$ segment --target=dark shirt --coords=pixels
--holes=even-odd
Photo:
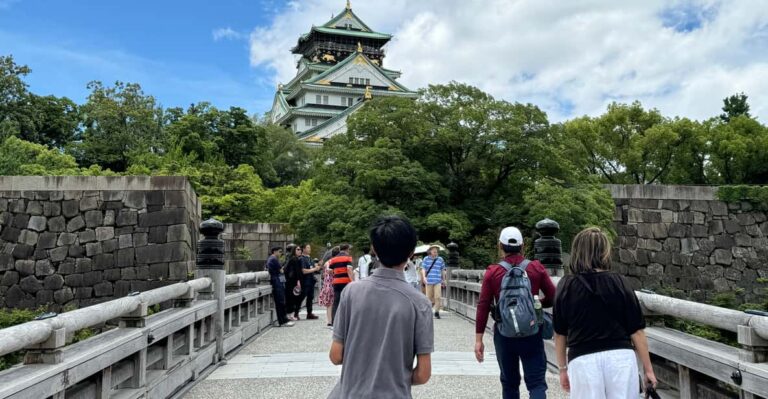
[[[289,259],[285,267],[285,272],[286,278],[289,282],[293,282],[303,280],[302,263],[300,257],[296,257],[294,256]]]
[[[308,270],[314,267],[313,263],[310,257],[306,255],[302,255],[300,259],[302,267],[302,269]],[[303,274],[303,284],[316,284],[315,273],[314,273]]]
[[[476,320],[476,333],[484,333],[485,331],[492,303],[498,303],[502,280],[507,272],[505,268],[498,264],[492,264],[487,269],[484,275],[479,299],[477,307]],[[555,296],[555,287],[544,266],[538,260],[532,260],[526,268],[526,273],[530,281],[533,295],[540,295],[539,292],[543,292],[544,296],[541,300],[544,308],[551,307]],[[525,258],[520,254],[506,257],[504,260],[512,265],[519,265]]]
[[[275,255],[270,255],[266,263],[266,268],[270,275],[270,281],[277,281],[280,277],[282,273],[280,272],[281,266],[280,262]]]
[[[645,323],[639,302],[634,292],[629,286],[623,276],[612,272],[582,273],[583,281],[573,275],[564,276],[558,285],[553,312],[554,316],[554,329],[557,334],[567,336],[568,357],[569,361],[579,356],[616,349],[633,349],[630,336],[645,327]],[[584,285],[585,281],[590,287],[594,294]]]

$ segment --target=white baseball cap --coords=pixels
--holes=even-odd
[[[523,237],[519,229],[515,227],[505,227],[501,232],[499,238],[499,242],[504,245],[515,246],[519,246],[523,245]]]

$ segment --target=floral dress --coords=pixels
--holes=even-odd
[[[334,299],[334,294],[332,282],[333,282],[333,276],[331,268],[326,268],[323,275],[323,284],[319,296],[318,301],[319,305],[328,307],[333,305]]]

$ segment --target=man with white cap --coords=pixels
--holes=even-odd
[[[476,314],[476,335],[475,354],[478,362],[484,361],[484,349],[483,338],[492,304],[498,304],[503,280],[510,266],[523,268],[530,282],[532,295],[540,295],[540,290],[544,295],[542,302],[544,308],[552,306],[556,289],[543,265],[537,261],[527,261],[524,256],[523,236],[518,228],[506,227],[501,232],[498,245],[500,252],[504,254],[501,262],[490,265],[485,272]],[[501,334],[498,320],[494,327],[494,344],[501,374],[500,377],[504,399],[519,398],[520,372],[518,364],[522,361],[526,386],[531,399],[546,399],[547,384],[545,378],[547,364],[541,331],[534,335],[523,337],[509,337]],[[506,268],[499,263],[506,263]]]

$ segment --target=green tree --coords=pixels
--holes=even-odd
[[[748,102],[748,96],[743,93],[738,93],[722,99],[724,104],[722,108],[724,113],[720,115],[720,119],[724,122],[728,122],[735,117],[741,116],[752,117],[749,113],[750,108]]]
[[[710,159],[712,168],[713,182],[727,184],[764,184],[768,183],[768,132],[768,128],[752,118],[744,115],[732,118],[727,124],[715,119],[708,121],[710,145]]]
[[[259,173],[265,181],[265,185],[269,187],[277,187],[287,185],[296,185],[308,178],[311,165],[310,150],[305,144],[300,142],[294,133],[280,126],[269,124],[263,125],[265,133],[265,140],[267,148],[264,154],[263,168]]]
[[[81,173],[74,158],[55,149],[50,149],[43,145],[29,142],[20,139],[12,136],[5,139],[0,146],[0,175],[77,175]]]
[[[83,123],[82,142],[73,147],[73,152],[81,165],[98,164],[104,168],[120,172],[124,171],[131,165],[131,159],[145,153],[159,151],[163,142],[163,115],[153,96],[145,95],[139,84],[117,82],[112,86],[105,86],[100,82],[95,81],[88,84],[88,88],[91,92],[86,103],[80,109]]]

